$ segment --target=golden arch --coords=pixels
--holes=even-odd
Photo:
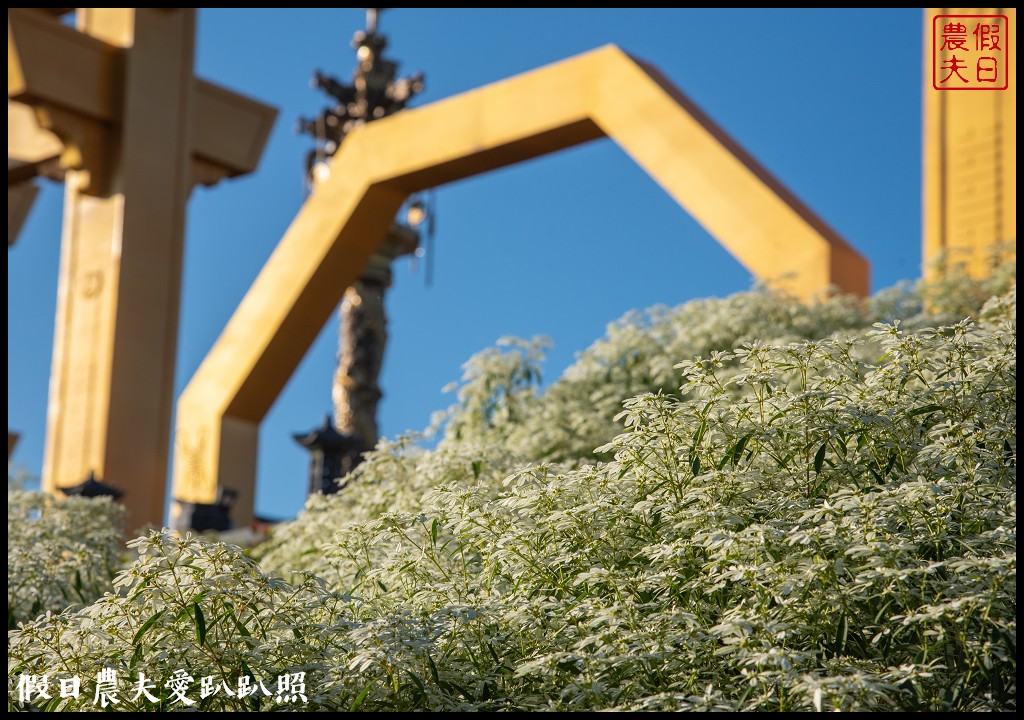
[[[218,483],[238,490],[237,521],[247,522],[253,501],[258,425],[341,298],[344,289],[357,279],[408,194],[607,136],[613,139],[716,239],[757,276],[770,279],[793,273],[791,289],[806,300],[833,284],[846,293],[868,293],[868,263],[655,69],[636,61],[615,46],[607,46],[567,60],[359,128],[348,136],[332,162],[330,175],[307,200],[178,401],[174,467],[175,498],[190,502],[214,502]]]

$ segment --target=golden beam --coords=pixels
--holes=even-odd
[[[605,136],[612,138],[717,240],[758,277],[772,279],[792,273],[789,289],[808,300],[832,287],[862,295],[868,293],[868,263],[657,71],[610,46],[479,89],[354,129],[332,160],[328,179],[316,185],[178,402],[174,471],[175,497],[186,502],[214,503],[218,483],[241,493],[232,513],[240,524],[251,518],[259,424],[348,287],[356,280],[384,237],[395,213],[408,194],[550,153]]]

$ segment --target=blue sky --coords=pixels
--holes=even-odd
[[[424,70],[427,88],[416,104],[424,104],[610,43],[654,64],[871,261],[874,289],[920,275],[922,10],[405,10],[388,10],[380,22],[403,73]],[[399,260],[388,302],[390,339],[382,381],[381,430],[387,436],[427,426],[431,413],[453,401],[440,388],[461,375],[460,364],[504,335],[547,335],[554,340],[544,379],[551,380],[612,321],[631,309],[748,289],[752,277],[609,140],[600,141],[439,189],[433,287],[425,287],[423,271]],[[348,41],[365,20],[359,9],[200,10],[196,73],[280,108],[280,116],[256,174],[193,193],[189,207],[176,390],[183,389],[302,203],[302,160],[312,141],[292,133],[297,116],[317,113],[326,100],[307,83],[315,67],[347,80],[355,61]],[[41,469],[57,278],[62,194],[60,186],[48,182],[8,259],[8,426],[23,434],[14,459],[35,474]],[[278,517],[295,515],[304,501],[307,457],[289,434],[310,429],[328,413],[337,346],[336,318],[331,319],[261,427],[257,512]]]

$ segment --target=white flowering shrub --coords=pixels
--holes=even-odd
[[[1004,293],[1016,280],[1016,243],[1014,241],[989,245],[983,253],[974,249],[955,247],[938,253],[930,265],[937,271],[932,279],[918,284],[917,292],[925,302],[932,313],[957,319],[975,314],[988,298]],[[968,267],[980,258],[987,274],[981,279],[969,277]]]
[[[120,543],[123,509],[106,498],[89,499],[74,497],[59,499],[43,493],[8,487],[8,629],[14,628],[19,622],[32,619],[44,612],[58,612],[71,605],[92,602],[111,588],[111,581],[120,566]]]
[[[198,537],[177,538],[167,533],[153,532],[130,543],[140,558],[115,578],[113,592],[77,612],[45,617],[10,634],[9,673],[36,679],[46,676],[51,698],[31,697],[37,706],[66,711],[96,707],[104,687],[97,678],[103,671],[115,681],[107,686],[107,708],[124,711],[181,709],[256,710],[278,707],[334,708],[327,696],[340,693],[323,658],[344,653],[336,634],[346,625],[340,610],[344,600],[324,588],[324,581],[309,577],[293,585],[267,575],[237,548]],[[302,673],[302,699],[291,700],[291,685],[282,693],[276,678]],[[61,681],[78,677],[82,683],[80,696],[61,697],[56,690]],[[10,698],[18,705],[25,681],[10,688]],[[180,693],[175,693],[175,679],[181,680]],[[239,690],[248,687],[256,690],[252,695]]]
[[[297,571],[310,571],[327,578],[340,589],[345,589],[344,583],[337,582],[335,569],[326,561],[321,548],[339,532],[378,518],[384,513],[397,511],[412,512],[421,506],[421,499],[426,492],[441,485],[479,485],[498,491],[505,476],[523,463],[521,457],[512,454],[501,445],[489,445],[478,439],[441,442],[436,449],[428,451],[415,444],[419,437],[404,436],[395,441],[382,440],[357,469],[345,490],[335,495],[314,495],[309,498],[299,518],[276,529],[270,541],[253,550],[265,566],[279,573],[286,574]]]
[[[816,305],[806,305],[791,297],[761,288],[725,298],[700,299],[672,309],[661,307],[631,313],[609,326],[607,336],[580,354],[578,361],[542,394],[539,390],[546,339],[501,338],[495,348],[485,349],[466,362],[461,383],[448,388],[457,390],[458,403],[436,417],[434,425],[444,424],[443,437],[434,451],[424,451],[415,444],[421,437],[404,436],[394,441],[381,441],[349,482],[352,492],[310,498],[300,520],[277,530],[271,543],[259,551],[268,566],[282,573],[297,569],[332,573],[318,549],[342,528],[375,518],[387,510],[415,511],[424,493],[441,484],[473,484],[499,491],[504,478],[519,467],[540,461],[573,466],[611,456],[594,452],[622,428],[615,418],[624,399],[646,392],[679,392],[679,373],[672,366],[680,359],[732,348],[738,342],[767,337],[779,342],[818,337],[866,325],[856,299],[837,297]],[[896,287],[873,298],[869,316],[879,319],[917,316],[922,304],[915,291]]]
[[[442,441],[431,451],[407,439],[379,445],[341,494],[313,499],[298,520],[280,530],[261,561],[293,581],[276,580],[239,552],[201,540],[153,536],[140,542],[141,559],[117,579],[118,591],[85,608],[26,624],[9,635],[9,707],[21,707],[18,686],[63,672],[94,678],[103,667],[135,680],[138,671],[166,680],[185,670],[196,709],[243,709],[253,702],[221,692],[202,697],[202,677],[236,690],[241,680],[303,673],[306,709],[384,710],[944,710],[1015,710],[1016,296],[1012,288],[969,319],[950,322],[922,312],[913,292],[888,293],[866,309],[840,300],[805,309],[761,292],[624,322],[544,394],[537,389],[535,344],[519,343],[471,363]],[[615,428],[594,447],[577,449],[574,438],[608,426],[600,378],[621,393]],[[157,700],[116,707],[148,710],[183,706],[161,683]],[[36,706],[84,709],[98,684],[86,682],[89,698],[32,702]],[[288,708],[270,687],[259,708]],[[887,315],[897,310],[916,317],[903,324]]]

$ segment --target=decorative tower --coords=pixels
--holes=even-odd
[[[405,224],[395,223],[358,280],[346,290],[340,309],[339,365],[334,379],[332,395],[337,432],[362,449],[371,449],[378,440],[377,407],[382,396],[379,381],[387,338],[387,323],[384,300],[393,278],[391,264],[397,257],[417,253],[420,237],[416,228],[423,219],[423,203],[414,203]],[[418,73],[408,77],[397,78],[398,63],[384,57],[388,39],[378,31],[378,21],[383,8],[367,8],[367,28],[354,34],[352,45],[356,50],[357,62],[351,84],[316,71],[311,84],[337,102],[312,119],[300,119],[298,130],[314,137],[316,144],[306,158],[307,180],[313,188],[330,173],[327,161],[335,154],[350,131],[366,123],[381,119],[404,109],[410,100],[423,89],[423,75]]]

